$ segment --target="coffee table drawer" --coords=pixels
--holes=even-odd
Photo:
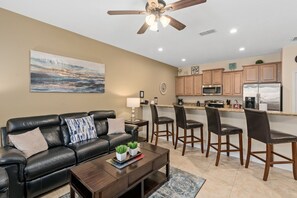
[[[136,170],[132,172],[131,173],[129,176],[129,185],[134,184],[134,183],[139,181],[139,179],[151,172],[152,172],[153,168],[152,170],[152,163],[150,163],[152,162],[148,163],[140,167]]]
[[[159,169],[168,163],[168,158],[164,156],[165,155],[167,156],[167,154],[165,154],[161,156],[158,157],[154,162],[153,166],[153,170],[157,170]]]

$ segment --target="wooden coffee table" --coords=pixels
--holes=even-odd
[[[122,169],[118,169],[105,161],[114,157],[115,157],[115,153],[110,154],[74,167],[70,171],[70,190],[71,198],[74,198],[75,193],[79,194],[81,197],[86,198],[123,197],[147,197],[165,182],[169,180],[169,150],[161,147],[152,145],[142,141],[140,144],[140,151],[144,154],[144,158]],[[166,165],[166,173],[161,172],[158,170]]]

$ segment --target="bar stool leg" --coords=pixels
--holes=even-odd
[[[297,180],[297,144],[296,142],[292,142],[292,153],[293,167],[292,166],[293,170],[294,179]]]
[[[208,141],[207,148],[206,157],[210,156],[209,155],[210,146],[211,142],[211,132],[208,131]]]
[[[174,123],[172,121],[172,127],[171,125],[172,129],[172,133],[171,131],[172,139],[173,147],[175,145],[174,140]]]
[[[159,126],[160,125],[156,124],[156,140],[155,145],[157,145],[159,136]]]
[[[218,166],[220,158],[221,150],[221,135],[218,135],[218,149],[217,147],[218,151],[217,149],[217,154],[215,166]]]
[[[168,123],[166,123],[166,133],[167,141],[169,141],[169,137],[168,128]]]
[[[240,133],[239,136],[239,147],[240,157],[240,161],[241,165],[244,165],[243,158],[243,150],[242,137],[242,133]]]
[[[229,153],[230,147],[230,139],[229,135],[226,135],[226,149],[228,150],[227,153],[228,158],[230,155],[230,151]]]
[[[248,137],[248,142],[247,155],[246,159],[245,168],[248,168],[250,160],[251,151],[251,147],[252,141],[250,137]]]
[[[155,134],[154,129],[154,125],[156,124],[152,123],[152,130],[151,143],[153,142],[153,137]]]
[[[174,149],[178,148],[177,147],[178,140],[179,128],[180,127],[176,126],[176,136],[175,145]]]
[[[194,129],[191,129],[191,146],[194,147]]]
[[[187,129],[184,129],[184,138],[183,147],[182,156],[184,156],[186,146],[187,136],[186,138],[187,134]]]
[[[263,179],[265,181],[267,181],[268,176],[271,162],[270,159],[271,161],[271,153],[272,155],[271,151],[272,147],[271,149],[271,144],[266,144],[266,156],[265,169]]]
[[[274,161],[274,157],[273,150],[274,152],[274,147],[275,146],[271,145],[271,154],[272,152],[270,161],[273,162]],[[271,162],[270,167],[273,167],[273,164]]]
[[[203,127],[200,127],[200,131],[201,143],[201,152],[204,153],[204,142],[203,139],[204,141],[203,136]]]

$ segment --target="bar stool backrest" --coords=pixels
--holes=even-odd
[[[249,109],[244,109],[245,112],[247,125],[248,137],[255,139],[264,143],[266,143],[270,142],[270,127],[268,117],[266,111],[262,111]]]
[[[207,117],[208,127],[208,131],[212,132],[219,135],[221,134],[221,122],[219,112],[217,108],[207,107],[205,107]]]
[[[152,122],[154,123],[158,123],[158,114],[156,105],[152,104],[150,104],[151,111],[152,115]]]
[[[186,115],[185,110],[183,106],[175,105],[174,106],[176,118],[176,121],[177,127],[184,128],[184,129],[187,128],[186,119]]]

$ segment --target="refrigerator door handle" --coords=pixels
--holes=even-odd
[[[260,93],[257,93],[256,96],[256,109],[259,109],[259,105],[261,101],[260,102],[261,98]]]

